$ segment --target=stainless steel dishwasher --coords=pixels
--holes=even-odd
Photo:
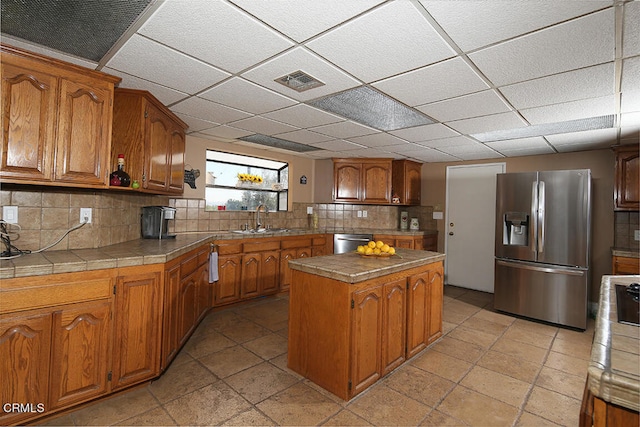
[[[373,234],[334,234],[334,254],[339,254],[351,252],[355,252],[359,245],[363,245],[373,239]]]

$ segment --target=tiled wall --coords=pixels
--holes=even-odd
[[[400,212],[406,210],[410,216],[419,218],[421,229],[436,229],[436,225],[432,217],[433,208],[429,207],[409,207],[357,205],[299,203],[294,203],[292,212],[268,212],[266,223],[272,227],[289,228],[310,228],[310,219],[307,213],[307,207],[311,206],[318,217],[318,228],[356,229],[361,228],[388,229],[399,229],[399,222]],[[177,208],[174,232],[213,231],[242,229],[246,223],[251,229],[255,223],[255,212],[235,211],[204,211],[204,200],[192,199],[171,199],[169,205]],[[358,217],[357,212],[367,210],[367,217]]]
[[[614,221],[615,234],[614,235],[614,246],[618,249],[625,249],[640,250],[640,242],[635,240],[634,239],[634,231],[640,229],[639,218],[639,212],[615,212]]]
[[[18,220],[21,230],[11,237],[11,242],[21,250],[37,250],[57,240],[69,229],[80,222],[80,208],[92,208],[92,223],[71,232],[51,250],[95,248],[140,238],[140,207],[150,205],[168,205],[168,197],[135,194],[128,192],[51,189],[41,189],[32,187],[27,190],[17,186],[11,189],[4,185],[0,193],[0,205],[5,206],[18,206]],[[16,230],[13,226],[9,230]]]

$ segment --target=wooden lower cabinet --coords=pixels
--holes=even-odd
[[[636,258],[617,256],[613,256],[612,264],[613,266],[613,275],[635,275],[640,274],[640,259]]]
[[[160,373],[160,358],[162,326],[162,265],[154,265],[141,268],[136,267],[120,271],[116,282],[115,305],[116,320],[115,327],[116,332],[112,378],[112,391],[153,378]]]
[[[364,390],[433,342],[442,334],[442,280],[443,262],[438,262],[354,284],[347,283],[293,269],[293,283],[290,292],[288,367],[343,399],[348,400]]]
[[[111,334],[111,300],[101,300],[76,304],[54,311],[52,315],[51,363],[49,389],[50,394],[48,409],[56,409],[85,401],[105,394],[109,389]]]
[[[579,427],[636,427],[640,425],[640,416],[639,412],[614,404],[605,401],[596,396],[591,392],[586,383],[580,410]]]
[[[397,248],[424,250],[436,252],[437,250],[437,233],[432,234],[412,236],[391,235],[374,235],[373,238],[375,241],[380,240],[388,244]]]
[[[242,266],[242,254],[231,254],[229,255],[219,255],[218,266],[218,274],[219,280],[215,283],[214,294],[214,305],[222,305],[236,302],[240,300],[240,285]]]
[[[48,407],[49,378],[52,314],[48,311],[38,310],[0,316],[0,370],[2,374],[1,391],[0,395],[2,403],[33,404],[36,415]],[[0,414],[0,425],[16,424],[33,417],[35,413],[29,412],[7,411],[3,410]]]

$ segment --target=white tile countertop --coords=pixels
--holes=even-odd
[[[593,394],[603,400],[635,411],[640,411],[640,327],[632,325],[618,323],[615,284],[627,285],[640,282],[640,275],[622,275],[620,276],[603,276],[600,292],[600,298],[590,362],[588,370],[588,387]]]

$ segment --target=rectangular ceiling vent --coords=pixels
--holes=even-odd
[[[300,70],[298,70],[276,79],[275,81],[299,92],[301,92],[325,85],[324,83]]]
[[[275,137],[259,134],[252,134],[254,135],[244,136],[237,139],[257,144],[301,153],[322,150],[319,148],[294,142]]]

